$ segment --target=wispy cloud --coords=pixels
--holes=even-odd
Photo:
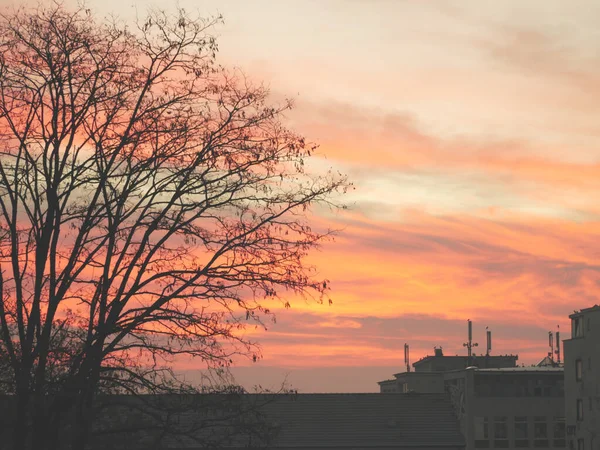
[[[274,101],[292,95],[298,104],[288,117],[290,126],[322,145],[311,167],[317,171],[330,166],[350,174],[358,189],[347,198],[354,208],[343,215],[315,209],[315,226],[345,229],[335,242],[310,257],[320,275],[332,281],[333,307],[295,300],[290,311],[275,303],[279,321],[266,332],[249,329],[263,345],[264,365],[281,367],[400,366],[402,345],[410,341],[415,358],[431,353],[433,345],[442,345],[452,354],[462,352],[466,319],[474,319],[481,340],[484,325],[494,329],[496,352],[520,354],[521,361],[534,362],[547,354],[545,333],[559,324],[565,329],[569,311],[596,303],[600,272],[600,100],[597,88],[600,81],[600,7],[589,2],[533,1],[474,2],[366,1],[319,0],[302,2],[242,2],[204,0],[201,5],[207,12],[222,11],[227,23],[220,31],[223,63],[241,65],[250,75],[271,85]],[[107,0],[98,7],[118,9],[115,0]],[[184,1],[182,7],[198,7]]]

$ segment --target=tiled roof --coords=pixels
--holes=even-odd
[[[463,439],[450,404],[443,395],[417,394],[306,394],[282,399],[267,406],[268,417],[277,417],[282,430],[272,446],[286,448],[299,446],[306,447],[413,447],[417,446],[446,447],[463,445]]]
[[[405,450],[415,448],[428,449],[463,448],[465,444],[451,406],[444,394],[308,394],[274,395],[246,394],[236,397],[225,410],[230,412],[241,411],[249,405],[257,405],[252,413],[234,414],[235,426],[229,427],[224,423],[231,419],[218,419],[217,416],[226,417],[222,413],[206,414],[206,408],[200,408],[195,411],[170,415],[170,422],[189,431],[205,446],[207,440],[219,443],[223,447],[232,448],[265,446],[282,449],[329,449],[337,447],[358,449],[395,448]],[[193,449],[202,447],[193,439],[179,439],[174,436],[162,440],[163,448]],[[133,446],[130,438],[125,448],[146,447],[155,439],[145,439],[153,432],[158,436],[157,427],[149,427],[145,435],[136,434]],[[114,407],[108,416],[117,423],[131,422],[131,417],[124,417],[124,410],[115,411]],[[229,402],[232,397],[214,395],[205,397],[217,402]],[[269,432],[268,443],[263,440],[258,429]],[[232,430],[241,425],[246,429],[234,436]],[[196,425],[188,427],[194,421]]]
[[[540,366],[524,366],[522,367],[496,368],[483,368],[485,369],[478,368],[468,369],[470,370],[474,370],[478,372],[489,372],[493,373],[512,372],[522,373],[531,372],[540,372],[561,373],[564,371],[564,367]]]

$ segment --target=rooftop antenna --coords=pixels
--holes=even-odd
[[[487,345],[486,356],[489,356],[492,349],[492,336],[491,331],[490,329],[489,331],[487,326],[486,329]]]
[[[560,365],[561,363],[561,355],[560,336],[559,325],[557,325],[556,338],[556,348],[555,352],[557,356],[557,364]]]
[[[463,347],[467,347],[468,355],[468,364],[466,365],[470,366],[471,364],[472,352],[472,347],[477,347],[479,343],[473,343],[472,340],[472,322],[469,318],[468,321],[468,341],[467,343],[463,343]]]
[[[404,345],[404,361],[406,365],[406,372],[410,372],[409,353],[409,346],[406,342]]]

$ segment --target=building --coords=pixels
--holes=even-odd
[[[600,449],[600,306],[596,306],[580,310],[569,316],[571,320],[571,338],[564,341],[565,398],[568,447],[572,450]]]
[[[565,448],[565,418],[563,369],[555,367],[519,367],[492,369],[473,368],[444,373],[444,387],[454,407],[467,443],[467,449],[496,448],[518,449],[527,448],[547,449],[556,448]]]
[[[445,356],[439,348],[434,355],[425,357],[413,364],[415,371],[395,374],[393,379],[379,382],[381,393],[397,392],[401,393],[444,392],[452,404],[466,442],[467,450],[491,448],[513,449],[534,448],[540,449],[565,448],[566,440],[564,389],[564,370],[555,364],[527,367],[517,367],[518,355],[492,356]]]
[[[413,365],[415,372],[445,372],[455,370],[460,370],[470,366],[475,366],[481,368],[505,368],[516,367],[518,355],[488,355],[458,356],[449,356],[443,355],[442,349],[438,348],[433,356],[427,356],[416,362]]]
[[[464,450],[465,442],[451,404],[444,394],[387,395],[373,394],[247,394],[232,396],[222,395],[200,396],[164,416],[169,424],[178,427],[166,435],[157,414],[147,414],[146,402],[139,408],[123,408],[123,402],[111,398],[103,416],[112,419],[111,425],[127,424],[123,435],[113,432],[104,435],[108,441],[94,440],[100,448],[173,448],[190,450],[204,448],[262,448],[308,450],[345,449],[364,450],[391,449],[414,450]],[[156,404],[159,414],[179,402],[180,398],[168,398],[162,403]],[[133,396],[125,399],[130,406],[139,401]],[[131,430],[137,421],[138,434],[132,435]],[[162,439],[158,444],[155,437]]]
[[[426,356],[413,364],[414,372],[410,371],[394,374],[394,378],[378,382],[381,393],[406,393],[410,392],[425,393],[444,393],[444,373],[451,371],[464,369],[471,366],[483,368],[507,368],[516,367],[518,355],[495,355],[449,356],[443,354],[443,348],[434,348],[434,355]]]
[[[404,372],[402,373],[394,374],[395,379],[386,380],[378,382],[381,393],[444,393],[444,381],[443,372]]]
[[[375,394],[206,394],[202,395],[125,396],[102,396],[98,400],[92,439],[88,447],[90,450],[119,449],[149,450],[155,448],[184,450],[217,449],[251,449],[338,450],[342,449],[367,450],[465,450],[465,441],[448,397],[442,394],[385,395]],[[10,445],[11,428],[10,417],[4,417],[0,424],[0,442]],[[0,406],[6,406],[11,398],[0,397]]]

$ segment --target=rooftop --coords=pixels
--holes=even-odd
[[[470,356],[464,355],[428,355],[413,363],[413,367],[414,366],[431,359],[440,359],[467,360]],[[475,354],[471,356],[472,359],[480,359],[484,358],[493,359],[501,359],[505,358],[510,359],[518,359],[518,355],[485,355],[481,354],[475,355]]]
[[[273,394],[269,395],[246,394],[235,397],[212,396],[213,402],[227,402],[232,400],[223,411],[234,412],[233,418],[206,414],[207,407],[177,412],[176,424],[181,427],[195,430],[195,437],[201,440],[214,440],[216,435],[222,446],[228,448],[255,447],[262,442],[254,431],[259,428],[268,429],[271,434],[267,443],[269,447],[281,449],[299,447],[305,449],[348,448],[361,449],[394,448],[407,450],[421,448],[436,449],[464,447],[465,443],[451,405],[444,394],[363,394]],[[141,413],[117,406],[105,414],[117,423],[135,420]],[[201,448],[194,440],[176,440],[172,438],[163,443],[167,448],[190,449]],[[238,424],[242,415],[241,421],[252,430],[252,434],[236,432],[236,436],[219,437],[223,429],[234,429],[232,424]],[[146,422],[141,439],[145,438],[155,430]],[[166,399],[166,405],[179,402],[178,396]],[[216,416],[220,422],[215,426]],[[138,446],[140,440],[133,440]]]
[[[531,372],[558,372],[562,373],[564,371],[564,367],[538,366],[526,366],[524,367],[518,367],[496,368],[484,368],[470,367],[462,370],[473,370],[479,372],[493,373],[512,372],[522,373]]]
[[[582,308],[581,310],[574,310],[573,314],[569,315],[569,318],[573,318],[590,312],[600,311],[600,306],[598,305],[594,305],[594,306],[586,308]]]
[[[412,376],[421,378],[425,376],[437,377],[441,376],[444,372],[419,372],[413,371],[411,372],[402,372],[394,374],[394,375],[397,379],[399,377]]]

